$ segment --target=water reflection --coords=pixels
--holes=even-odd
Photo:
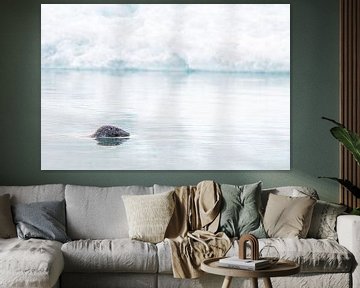
[[[41,154],[42,169],[47,170],[221,170],[280,170],[289,169],[290,159],[290,79],[288,74],[284,75],[220,73],[165,73],[146,72],[111,74],[94,71],[59,71],[42,71]],[[131,138],[116,138],[112,137],[95,139],[89,138],[94,128],[105,124],[121,127],[132,134]]]
[[[122,144],[129,140],[129,138],[112,138],[106,137],[108,138],[96,138],[95,140],[97,141],[97,145],[104,146],[117,146]]]

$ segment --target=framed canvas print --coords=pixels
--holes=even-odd
[[[285,4],[76,4],[41,4],[41,170],[290,170],[290,4]]]

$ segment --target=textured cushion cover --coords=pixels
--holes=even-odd
[[[46,287],[53,287],[57,281],[60,275],[63,270],[64,264],[63,256],[61,252],[61,243],[54,241],[36,239],[24,240],[16,238],[9,239],[0,239],[0,287],[16,287],[20,288],[27,287],[31,288]]]
[[[67,232],[71,239],[105,239],[128,238],[128,228],[125,210],[122,199],[122,195],[132,195],[153,194],[153,187],[133,186],[101,187],[67,185],[65,189],[67,224]]]
[[[65,226],[65,201],[50,201],[48,202],[37,202],[26,204],[15,204],[13,207],[14,220],[16,225],[18,236],[23,239],[37,238],[65,242],[71,239],[66,235]]]
[[[8,194],[7,194],[0,196],[0,238],[9,238],[16,237],[16,231],[15,226],[13,222],[13,218],[11,213],[11,209],[10,198]]]
[[[128,239],[105,239],[103,240],[81,240],[68,242],[63,245],[61,249],[63,253],[65,261],[65,271],[70,272],[120,272],[143,273],[155,273],[157,270],[157,255],[156,247],[154,244]]]
[[[264,227],[269,237],[283,237],[281,238],[296,237],[305,238],[309,230],[312,213],[316,200],[308,196],[304,197],[295,197],[281,196],[270,193],[264,217]]]
[[[341,214],[345,212],[347,206],[327,202],[318,200],[314,207],[310,228],[307,237],[319,239],[330,239],[337,240],[336,223],[337,217]]]
[[[266,237],[266,235],[261,220],[260,211],[260,204],[261,182],[242,186],[237,186],[225,184],[220,185],[223,199],[220,219],[219,231],[225,232],[230,237],[239,237],[244,234],[250,233],[259,238]]]
[[[173,191],[152,195],[127,195],[123,196],[129,228],[129,238],[156,243],[163,240],[168,225],[174,211],[175,203],[173,196]]]

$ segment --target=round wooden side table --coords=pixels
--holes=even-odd
[[[218,260],[222,258],[212,258],[203,261],[201,265],[201,270],[211,274],[221,275],[225,277],[222,288],[229,288],[233,277],[250,278],[252,279],[253,287],[258,288],[258,278],[263,278],[264,282],[266,288],[272,288],[270,277],[274,277],[287,276],[299,273],[300,271],[300,266],[294,262],[286,260],[280,260],[269,268],[258,270],[249,270],[233,268],[224,267],[220,266]]]

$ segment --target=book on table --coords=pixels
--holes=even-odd
[[[265,259],[254,260],[250,259],[241,259],[237,256],[232,256],[234,257],[223,258],[219,260],[219,266],[231,268],[243,269],[252,270],[258,270],[267,268],[271,266],[271,264],[269,260]]]

